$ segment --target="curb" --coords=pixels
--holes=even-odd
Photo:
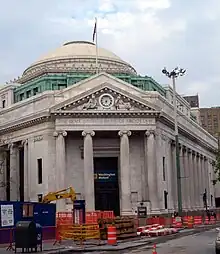
[[[106,248],[101,247],[103,246],[91,247],[86,247],[82,249],[73,249],[74,247],[69,248],[65,248],[56,250],[44,251],[44,253],[52,254],[61,253],[70,253],[70,252],[74,253],[76,252],[80,253],[87,252],[95,252],[100,251],[107,252],[114,252],[130,250],[149,245],[153,244],[157,244],[164,243],[171,240],[176,239],[187,236],[200,233],[203,232],[208,231],[215,228],[220,224],[214,224],[216,225],[211,225],[193,229],[185,232],[181,232],[174,234],[165,236],[161,236],[157,238],[150,240],[152,239],[147,239],[146,241],[142,242],[134,242],[132,245],[128,246],[110,246]]]

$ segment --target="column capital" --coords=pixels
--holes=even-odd
[[[92,131],[82,131],[82,136],[85,137],[88,135],[92,136],[91,137],[95,136],[95,132],[91,130]]]
[[[127,130],[122,130],[118,132],[118,135],[121,137],[125,135],[130,136],[131,136],[131,131]]]
[[[28,145],[28,139],[24,139],[26,140],[22,140],[21,143],[22,147]]]
[[[16,145],[12,142],[10,142],[6,145],[8,145],[8,149],[13,149],[15,146]]]
[[[147,130],[145,133],[145,134],[148,138],[150,135],[154,135],[155,136],[156,135],[156,131],[154,130]]]
[[[187,152],[187,147],[185,145],[181,145],[181,149],[182,149],[184,153]]]
[[[173,147],[175,147],[175,140],[171,139],[169,139],[169,144]]]
[[[67,132],[65,131],[54,131],[53,135],[54,137],[58,137],[60,135],[64,137],[68,136],[67,135]]]
[[[190,155],[192,153],[192,149],[191,148],[187,148],[187,151]]]

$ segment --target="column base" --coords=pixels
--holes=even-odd
[[[122,211],[121,212],[121,216],[132,216],[135,214],[131,211],[133,210],[124,210]]]
[[[157,209],[151,209],[150,214],[151,215],[160,215],[162,213],[160,209],[159,208]]]

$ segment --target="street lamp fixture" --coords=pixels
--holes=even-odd
[[[169,78],[172,79],[173,91],[173,98],[174,110],[174,114],[175,134],[175,138],[176,156],[176,160],[177,180],[177,185],[178,205],[178,213],[180,217],[182,213],[182,202],[181,183],[181,178],[180,161],[179,142],[178,126],[177,115],[177,103],[176,96],[177,98],[176,91],[176,80],[179,76],[183,76],[186,72],[186,70],[181,68],[176,67],[176,68],[169,72],[165,67],[161,72]]]

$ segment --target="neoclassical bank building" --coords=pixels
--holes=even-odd
[[[19,78],[1,87],[0,92],[0,157],[0,200],[41,201],[43,196],[48,193],[64,189],[72,186],[76,190],[77,199],[86,199],[86,211],[103,210],[113,210],[116,215],[133,215],[137,213],[137,209],[140,205],[147,207],[148,214],[156,214],[172,212],[177,210],[177,174],[175,160],[175,153],[173,108],[173,93],[171,87],[163,87],[150,77],[138,75],[134,67],[103,47],[98,49],[98,71],[96,75],[96,47],[93,43],[82,41],[75,41],[66,43],[40,59],[28,67]],[[179,142],[181,169],[182,205],[184,211],[204,210],[203,193],[206,188],[209,207],[215,207],[215,189],[212,183],[214,176],[212,163],[215,159],[216,139],[205,131],[196,121],[190,110],[190,106],[182,97],[177,95],[179,135]],[[57,201],[57,211],[64,211],[73,208],[70,200]]]

